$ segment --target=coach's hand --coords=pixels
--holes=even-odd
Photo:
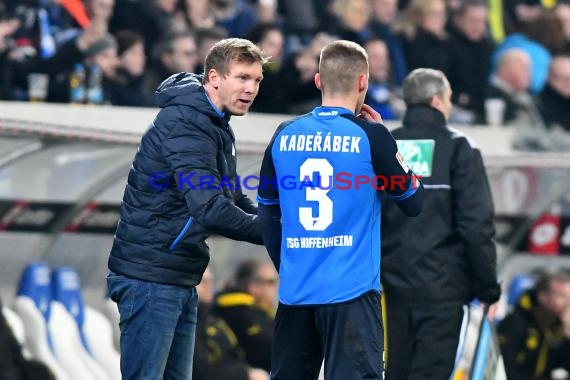
[[[363,119],[369,122],[374,123],[383,123],[383,120],[380,114],[376,111],[370,106],[366,104],[362,104],[361,112],[358,116]]]

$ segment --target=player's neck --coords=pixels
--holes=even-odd
[[[344,97],[333,97],[322,97],[322,107],[341,107],[355,112],[357,103],[357,100],[353,99],[348,96]]]

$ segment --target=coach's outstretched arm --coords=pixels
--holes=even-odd
[[[223,186],[228,185],[228,179],[222,179],[217,169],[217,149],[216,142],[204,131],[200,131],[199,128],[211,128],[210,124],[203,127],[196,123],[188,126],[182,120],[176,123],[163,143],[162,150],[172,170],[175,174],[176,185],[181,188],[193,220],[212,232],[235,240],[246,241],[259,245],[263,244],[256,221],[256,216],[245,212],[223,193]]]

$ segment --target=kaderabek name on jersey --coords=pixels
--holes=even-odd
[[[280,138],[279,151],[297,151],[318,152],[316,151],[329,152],[360,153],[360,145],[361,137],[357,136],[343,136],[333,135],[329,132],[328,134],[324,135],[320,133],[313,135],[282,135]]]

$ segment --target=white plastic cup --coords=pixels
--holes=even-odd
[[[504,116],[505,112],[506,104],[504,100],[500,98],[492,98],[485,100],[485,106],[486,120],[488,125],[495,126],[499,126],[503,125],[504,121]]]
[[[48,93],[49,77],[47,74],[36,73],[32,73],[28,75],[28,96],[30,101],[35,102],[40,102],[44,101],[47,97]]]

